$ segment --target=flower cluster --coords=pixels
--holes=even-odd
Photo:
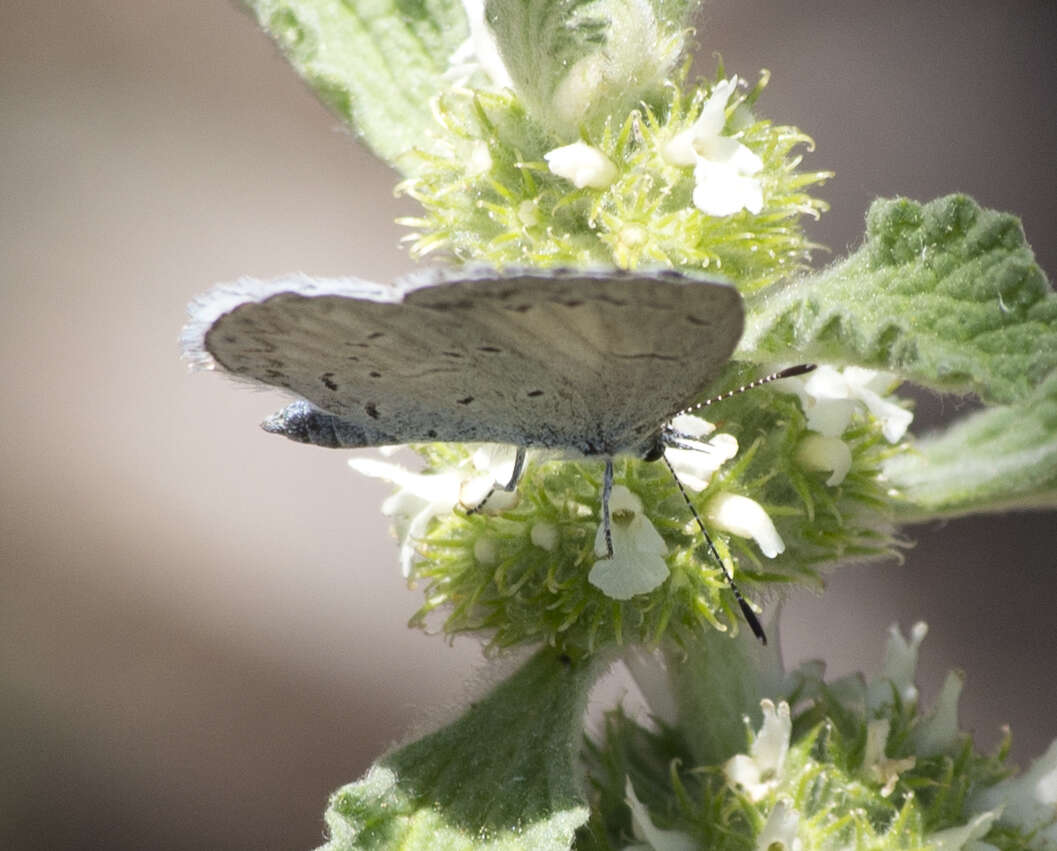
[[[859,674],[826,684],[819,665],[805,665],[785,677],[782,696],[762,699],[759,725],[750,725],[748,747],[716,765],[698,765],[670,729],[641,727],[619,711],[608,716],[603,743],[592,748],[591,778],[600,794],[600,810],[611,815],[609,827],[642,840],[635,848],[669,851],[700,847],[719,849],[883,849],[928,848],[937,851],[993,851],[1000,849],[1049,849],[1057,839],[1057,743],[1020,778],[1008,778],[1004,765],[1006,742],[995,756],[980,755],[957,725],[958,688],[945,687],[930,712],[920,710],[914,681],[918,649],[927,629],[918,623],[908,639],[892,626],[882,674],[868,684]]]
[[[797,224],[802,214],[817,215],[825,205],[804,191],[828,175],[799,172],[796,148],[811,141],[799,131],[754,118],[749,109],[766,83],[766,77],[751,91],[740,90],[737,78],[722,77],[684,93],[684,82],[672,81],[663,100],[607,122],[595,137],[558,144],[538,128],[512,92],[457,89],[438,96],[434,111],[445,129],[446,154],[422,152],[414,175],[398,188],[422,204],[424,215],[400,220],[413,229],[413,253],[420,257],[440,251],[461,260],[485,261],[497,266],[614,265],[625,268],[654,265],[710,271],[734,280],[750,292],[801,269],[813,248]]]
[[[678,488],[663,464],[620,458],[610,501],[612,556],[607,555],[602,518],[602,462],[562,459],[543,452],[529,452],[521,482],[513,493],[494,486],[509,480],[514,458],[513,447],[418,446],[427,468],[418,473],[379,459],[358,457],[349,462],[358,472],[392,481],[399,489],[383,506],[400,540],[400,563],[407,579],[425,582],[426,601],[414,621],[431,625],[433,612],[443,613],[445,632],[480,631],[499,647],[542,640],[580,655],[613,644],[658,641],[666,635],[678,641],[707,624],[722,629],[737,621],[725,580]],[[665,457],[710,534],[726,568],[750,595],[758,577],[781,582],[818,583],[820,569],[848,555],[883,555],[896,544],[881,506],[886,489],[879,463],[894,449],[882,435],[886,425],[861,398],[864,373],[825,371],[821,382],[775,384],[716,404],[725,424],[723,431],[696,416],[678,416],[671,426],[692,443],[686,448],[667,448]],[[810,447],[823,437],[810,426],[810,415],[835,423],[837,407],[844,418],[837,432],[824,437],[842,448],[840,465],[829,463]],[[742,384],[751,373],[736,366],[719,386]],[[874,403],[880,413],[910,417],[902,406]],[[840,479],[825,473],[840,467]]]

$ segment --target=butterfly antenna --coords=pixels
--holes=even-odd
[[[697,510],[690,499],[684,487],[666,456],[662,455],[665,464],[669,470],[683,498],[702,534],[714,559],[719,566],[728,585],[732,591],[738,603],[743,615],[751,630],[763,645],[767,644],[766,634],[756,615],[743,596],[733,578],[719,554]]]
[[[678,415],[691,413],[700,409],[763,385],[779,380],[802,375],[813,371],[817,368],[817,364],[800,364],[773,373],[750,382],[739,387],[690,406],[680,411]]]

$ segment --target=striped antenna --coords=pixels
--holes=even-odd
[[[745,599],[719,554],[698,512],[689,497],[667,457],[662,455],[664,462],[671,474],[685,502],[701,532],[713,557],[721,570],[726,581],[737,601],[745,619],[755,636],[765,645],[767,644],[766,634],[756,615]]]
[[[679,412],[676,416],[691,413],[698,410],[760,386],[782,379],[802,375],[813,371],[817,368],[817,364],[800,364],[779,371],[750,382],[737,388],[695,404]]]
[[[719,554],[711,538],[699,513],[693,504],[669,460],[663,454],[661,455],[698,527],[706,542],[709,550],[735,597],[745,620],[756,637],[765,645],[767,644],[766,634],[756,615],[742,594]],[[688,414],[752,389],[778,380],[806,374],[816,369],[816,364],[800,364],[776,372],[714,397],[695,404],[681,411],[677,415]],[[665,444],[678,448],[694,448],[688,436],[669,430],[665,437]]]

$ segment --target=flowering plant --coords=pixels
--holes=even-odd
[[[759,645],[741,623],[731,575],[749,600],[771,599],[791,583],[820,587],[824,569],[900,551],[899,522],[989,510],[1057,505],[1057,300],[1014,219],[956,195],[922,204],[901,198],[874,202],[862,246],[820,273],[807,268],[813,248],[799,222],[826,208],[809,190],[830,174],[800,169],[809,136],[757,114],[767,74],[750,87],[720,66],[711,79],[693,80],[686,56],[694,3],[684,0],[439,0],[248,0],[251,8],[303,77],[403,177],[397,189],[421,203],[422,215],[404,220],[413,255],[504,267],[666,268],[721,277],[738,287],[746,306],[745,332],[712,392],[721,403],[687,412],[671,425],[683,443],[665,450],[665,466],[618,457],[610,493],[597,462],[529,454],[516,492],[496,489],[520,463],[512,447],[421,445],[421,472],[362,455],[351,466],[398,487],[383,507],[398,533],[402,573],[426,592],[415,622],[482,636],[490,650],[540,646],[528,662],[452,724],[383,755],[364,778],[334,793],[327,815],[331,848],[414,848],[1049,849],[1057,848],[1057,744],[1017,779],[1004,766],[1005,752],[981,756],[956,724],[961,678],[952,675],[933,709],[923,714],[912,679],[924,625],[890,635],[883,676],[826,681],[818,665],[785,671],[775,644]],[[979,397],[988,407],[936,436],[910,437],[910,405],[894,394],[903,381]],[[583,739],[589,688],[620,659],[650,699],[650,720],[610,711],[599,734]],[[727,394],[781,366],[808,362],[819,368],[741,395]]]

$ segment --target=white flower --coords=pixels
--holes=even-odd
[[[578,188],[589,187],[599,189],[607,188],[616,179],[618,172],[617,168],[600,150],[581,141],[553,149],[543,155],[547,162],[551,172],[570,181]]]
[[[484,444],[476,449],[471,456],[471,464],[481,473],[473,478],[465,479],[460,486],[458,503],[464,508],[487,513],[497,513],[507,510],[515,505],[519,498],[516,491],[506,491],[496,485],[507,483],[512,476],[516,457],[516,448],[499,444]]]
[[[792,727],[789,705],[784,700],[776,707],[770,699],[763,699],[761,703],[763,721],[760,729],[750,748],[749,755],[737,754],[726,762],[723,770],[729,782],[741,786],[752,801],[758,802],[768,795],[779,783],[789,747]]]
[[[795,456],[797,462],[810,470],[828,471],[832,473],[825,483],[831,487],[838,485],[844,480],[852,465],[852,453],[847,444],[838,437],[826,436],[819,434],[808,434],[798,444]]]
[[[478,177],[487,173],[491,170],[493,163],[487,143],[479,139],[472,145],[466,171],[467,175],[471,177]]]
[[[978,815],[965,825],[946,829],[934,833],[926,837],[927,847],[932,851],[959,851],[979,848],[981,844],[974,841],[987,834],[998,815],[998,811],[990,811]]]
[[[480,447],[472,458],[473,467],[485,473],[468,479],[465,471],[456,469],[434,474],[415,473],[401,466],[373,458],[355,457],[349,460],[349,467],[364,475],[389,481],[399,489],[382,503],[382,514],[393,518],[395,533],[400,542],[399,559],[403,575],[410,578],[417,554],[416,543],[424,537],[433,518],[451,513],[457,504],[473,506],[480,502],[497,481],[506,482],[512,472],[513,460],[511,447]],[[517,495],[498,489],[488,500],[486,506],[490,510],[497,510],[497,506],[508,505]]]
[[[463,0],[463,5],[467,18],[471,35],[452,54],[449,59],[449,68],[444,76],[456,86],[464,85],[478,69],[486,73],[496,88],[513,88],[513,83],[499,53],[495,37],[485,18],[485,0]]]
[[[700,443],[695,449],[666,448],[665,455],[681,483],[693,492],[701,492],[706,488],[713,474],[728,460],[732,459],[738,452],[738,441],[731,435],[723,433],[717,434],[706,442],[701,442],[703,438],[714,431],[715,426],[701,418],[690,415],[681,415],[674,418],[671,425],[674,430]]]
[[[868,688],[867,703],[870,709],[874,710],[892,702],[892,689],[895,688],[903,702],[909,704],[917,701],[918,693],[914,681],[918,659],[918,650],[928,631],[927,623],[918,622],[912,627],[909,641],[904,639],[897,624],[890,625],[888,638],[881,676],[871,682]]]
[[[881,422],[883,435],[891,443],[897,442],[903,437],[913,418],[913,413],[882,394],[887,392],[900,380],[892,374],[858,367],[845,367],[842,371],[828,365],[821,365],[805,377],[789,379],[786,386],[793,388],[800,398],[809,428],[827,437],[839,437],[849,425],[854,414],[864,408]]]
[[[629,777],[625,785],[626,802],[631,812],[633,835],[644,842],[624,847],[624,851],[694,851],[698,846],[690,836],[680,831],[659,829],[653,823],[646,807],[637,797]]]
[[[882,783],[881,796],[886,797],[892,793],[901,773],[914,768],[917,759],[913,756],[900,759],[888,759],[885,754],[890,727],[890,719],[883,718],[869,721],[867,725],[867,739],[863,755],[862,770],[873,782]]]
[[[425,535],[430,521],[435,517],[450,513],[458,502],[462,475],[455,471],[438,474],[422,474],[412,472],[398,465],[371,458],[356,458],[349,459],[349,466],[364,475],[389,481],[398,487],[397,491],[383,502],[382,513],[394,519],[394,530],[401,544],[399,559],[403,575],[410,578],[416,554],[415,543]]]
[[[958,704],[965,677],[961,671],[950,671],[947,676],[935,705],[930,714],[920,721],[914,730],[912,735],[916,753],[923,757],[928,757],[950,752],[958,742],[959,735],[958,716]]]
[[[530,540],[536,546],[548,552],[553,552],[557,546],[559,539],[559,531],[554,525],[543,521],[535,522],[530,531]]]
[[[762,185],[755,176],[763,169],[763,161],[747,147],[732,137],[721,135],[726,123],[726,106],[737,85],[737,76],[717,84],[702,108],[701,114],[690,128],[676,135],[662,147],[661,154],[671,164],[683,167],[694,166],[695,188],[692,195],[694,205],[709,216],[729,216],[745,208],[754,215],[763,209]]]
[[[984,790],[973,798],[971,804],[974,809],[1001,809],[1000,822],[1017,827],[1027,832],[1038,830],[1033,837],[1031,849],[1041,851],[1051,851],[1057,848],[1057,740],[1054,740],[1042,757],[1037,758],[1023,775],[1004,780]]]
[[[800,813],[793,808],[791,800],[783,798],[779,800],[769,815],[767,821],[757,837],[756,851],[801,851],[803,844],[796,834],[800,818]]]
[[[769,558],[773,558],[785,551],[785,544],[767,513],[760,504],[744,496],[727,493],[720,493],[710,499],[705,507],[705,513],[709,521],[717,527],[738,536],[754,539],[764,555]]]
[[[588,575],[589,582],[613,599],[624,600],[651,591],[660,585],[670,574],[664,557],[668,549],[659,533],[643,513],[641,500],[624,486],[616,484],[611,492],[610,505],[613,554],[608,558],[603,524],[599,524],[595,544],[595,555],[599,557]]]

